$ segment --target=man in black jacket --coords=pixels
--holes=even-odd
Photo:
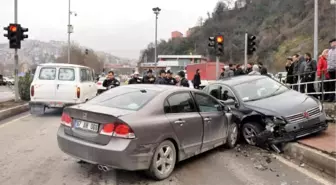
[[[180,82],[180,86],[187,87],[189,87],[189,83],[187,79],[185,77],[185,72],[184,71],[180,71],[178,74],[181,78]]]
[[[135,72],[133,75],[133,77],[129,80],[128,84],[138,84],[142,83],[142,81],[139,77],[139,72]]]
[[[102,85],[107,88],[107,90],[115,87],[120,86],[120,82],[114,77],[114,73],[113,71],[109,71],[107,78],[104,80]]]
[[[173,71],[172,73],[169,69],[166,74],[166,79],[165,77],[166,81],[166,84],[169,85],[176,85],[177,83],[176,79],[172,77],[173,73]]]
[[[147,76],[146,74],[143,78],[143,83],[146,84],[154,84],[155,83],[155,79],[157,79],[153,76],[152,71],[150,68],[147,72]]]
[[[160,70],[160,76],[156,78],[155,84],[163,84],[161,85],[167,84],[166,81],[166,74],[165,70]]]
[[[199,89],[200,83],[201,85],[201,80],[200,71],[201,70],[197,69],[193,79],[192,81],[195,89]]]

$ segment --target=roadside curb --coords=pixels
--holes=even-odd
[[[284,146],[283,151],[284,149],[284,154],[302,162],[312,167],[322,171],[333,177],[336,177],[335,172],[336,174],[336,159],[324,153],[323,152],[309,147],[298,143],[289,143]]]
[[[1,121],[8,118],[19,114],[25,112],[29,110],[29,104],[27,103],[25,104],[13,107],[8,109],[2,110],[0,112],[0,121]]]

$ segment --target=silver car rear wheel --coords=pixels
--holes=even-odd
[[[176,150],[174,144],[170,141],[164,141],[157,147],[152,159],[151,165],[149,171],[150,176],[157,180],[162,180],[170,176],[174,169],[176,161]]]

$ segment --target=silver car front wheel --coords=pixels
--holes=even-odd
[[[158,180],[162,180],[170,176],[174,169],[176,161],[176,150],[174,144],[170,141],[164,141],[157,147],[152,159],[151,164],[149,171],[149,175],[153,177],[154,179]]]

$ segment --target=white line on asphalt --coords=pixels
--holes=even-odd
[[[311,172],[306,169],[302,168],[279,155],[273,154],[272,155],[281,162],[292,168],[293,168],[307,176],[325,185],[334,185],[333,183],[328,181],[321,177]]]
[[[0,128],[6,127],[5,126],[17,121],[18,121],[24,118],[31,116],[31,114],[27,114],[29,115],[25,115],[16,119],[10,121],[2,124],[1,123]]]

